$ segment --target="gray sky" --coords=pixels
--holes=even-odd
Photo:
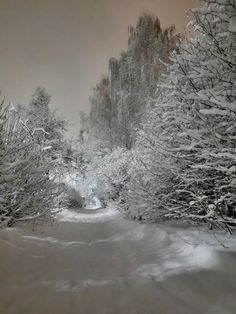
[[[135,25],[139,14],[143,12],[149,12],[157,14],[164,26],[175,23],[179,31],[183,31],[186,23],[186,11],[190,8],[196,6],[196,0],[0,0],[0,89],[9,101],[17,103],[28,103],[31,95],[37,86],[46,87],[48,92],[52,95],[52,107],[57,108],[60,114],[75,124],[74,128],[78,129],[79,114],[81,110],[88,112],[89,108],[88,98],[91,93],[91,89],[97,82],[102,74],[107,73],[107,62],[110,57],[117,57],[122,49],[127,48],[128,25]]]

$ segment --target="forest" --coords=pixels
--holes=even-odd
[[[129,26],[128,50],[121,52],[119,59],[111,58],[108,65],[108,76],[103,76],[91,93],[89,114],[81,113],[81,129],[78,139],[72,141],[65,138],[66,122],[50,109],[50,97],[44,88],[37,88],[28,106],[6,104],[3,97],[0,113],[0,227],[9,227],[19,222],[48,219],[62,208],[68,206],[81,206],[89,199],[98,198],[103,206],[111,206],[119,210],[126,218],[141,221],[160,223],[167,220],[189,221],[193,223],[207,223],[210,229],[220,227],[231,233],[236,225],[236,28],[236,4],[234,0],[204,0],[202,6],[192,11],[185,35],[177,33],[174,26],[163,28],[158,17],[148,13],[141,14],[135,26]],[[68,185],[68,177],[73,181],[73,185]]]
[[[158,18],[149,14],[141,15],[135,27],[129,27],[128,51],[122,52],[119,59],[109,59],[109,77],[104,76],[94,89],[90,99],[91,107],[90,115],[83,117],[83,128],[82,132],[83,144],[89,146],[91,166],[96,174],[98,196],[107,204],[112,204],[123,212],[127,218],[149,221],[161,221],[173,219],[207,223],[210,227],[222,225],[229,231],[236,221],[236,40],[236,27],[235,23],[236,5],[234,0],[205,0],[200,8],[192,10],[191,20],[188,25],[189,35],[185,36],[176,33],[174,26],[163,29]]]

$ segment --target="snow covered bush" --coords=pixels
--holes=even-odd
[[[15,108],[13,105],[7,107],[2,103],[0,107],[0,227],[10,226],[19,221],[26,221],[49,217],[53,208],[57,207],[63,200],[58,196],[62,192],[54,180],[55,176],[64,163],[63,156],[65,157],[65,141],[63,137],[65,122],[57,117],[50,110],[49,106],[50,96],[46,93],[44,89],[38,88],[34,94],[29,106],[19,106]]]
[[[39,219],[48,215],[53,203],[53,196],[54,186],[53,182],[49,180],[49,170],[48,166],[45,162],[41,148],[34,140],[34,138],[25,127],[18,114],[13,108],[7,108],[3,109],[3,104],[0,109],[0,196],[0,227],[10,226],[17,222]]]
[[[83,199],[78,189],[75,188],[64,184],[63,188],[62,186],[63,192],[63,197],[64,203],[66,207],[75,208],[79,208],[83,207],[84,203]]]
[[[183,47],[181,53],[173,56],[168,75],[165,81],[159,85],[160,95],[154,107],[150,108],[137,142],[137,146],[141,156],[137,165],[136,177],[132,176],[130,194],[139,215],[147,214],[156,219],[165,219],[170,217],[199,220],[209,222],[235,223],[236,213],[236,62],[236,43],[231,20],[236,14],[236,5],[234,0],[205,0],[202,8],[193,10],[194,18],[192,24],[196,32],[195,36]]]
[[[113,201],[118,204],[123,202],[122,197],[123,192],[124,194],[124,189],[126,185],[130,178],[129,174],[129,170],[132,159],[132,152],[123,148],[118,148],[113,150],[110,154],[108,154],[99,162],[99,166],[96,172],[97,174],[97,186],[98,196],[106,202]]]
[[[133,154],[133,158],[129,172],[130,179],[126,184],[123,195],[126,207],[125,208],[121,208],[126,210],[126,214],[129,218],[141,220],[155,220],[162,219],[166,213],[172,198],[171,195],[174,190],[173,186],[176,181],[176,170],[171,156],[167,156],[155,148],[156,143],[148,138],[144,138],[149,141],[143,147],[140,142],[137,143],[135,151]],[[141,133],[139,139],[141,142]]]

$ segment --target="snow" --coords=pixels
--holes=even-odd
[[[45,281],[41,281],[41,285],[46,286],[52,287],[54,289],[58,292],[69,292],[67,291],[74,292],[78,292],[85,288],[90,288],[101,287],[110,285],[114,285],[118,283],[122,282],[122,279],[118,277],[119,278],[103,279],[87,279],[83,281],[73,282],[72,282],[68,280],[57,280]]]
[[[64,209],[59,213],[56,216],[57,219],[62,222],[71,222],[94,223],[103,222],[112,218],[119,213],[113,208],[105,208],[103,209],[97,210],[96,212],[92,213],[82,213],[66,209]]]
[[[210,252],[208,247],[197,247],[195,248],[190,246],[185,248],[180,256],[177,255],[175,260],[167,260],[160,263],[148,264],[143,265],[137,268],[133,274],[134,276],[141,277],[146,277],[153,276],[156,280],[161,281],[167,276],[175,275],[180,273],[197,269],[201,268],[202,269],[209,269],[217,265],[217,260],[215,255],[212,250]]]
[[[102,205],[99,199],[97,198],[99,197],[94,196],[91,201],[87,206],[86,204],[86,209],[91,210],[99,209],[103,206]]]
[[[207,246],[211,251],[211,248],[214,248],[214,250],[221,251],[236,251],[236,235],[230,235],[228,234],[224,231],[216,230],[218,231],[210,231],[205,227],[201,226],[200,230],[196,229],[187,229],[183,231],[179,231],[177,235],[175,235],[188,243],[192,243],[192,245],[197,246],[203,246],[201,245]]]
[[[233,16],[230,20],[229,27],[229,31],[233,33],[236,33],[236,16]]]
[[[42,150],[44,151],[48,150],[52,148],[51,144],[50,146],[43,147]]]
[[[212,109],[201,109],[200,112],[201,113],[205,115],[218,115],[225,116],[230,114],[229,112],[225,110],[221,110],[216,108]]]
[[[68,241],[70,242],[63,241],[59,241],[59,240],[55,238],[50,236],[46,237],[31,236],[25,235],[21,237],[25,240],[30,241],[36,242],[35,241],[40,243],[40,242],[48,244],[58,244],[65,247],[76,246],[81,245],[85,245],[86,243],[87,242],[79,241]]]
[[[217,269],[220,263],[218,252],[221,251],[226,252],[224,251],[236,252],[236,236],[230,236],[222,232],[210,232],[206,230],[201,231],[196,229],[191,229],[187,228],[186,230],[171,227],[166,229],[161,240],[159,238],[159,233],[154,231],[154,235],[152,240],[154,244],[152,249],[156,248],[156,252],[157,256],[148,263],[138,266],[132,274],[134,279],[144,281],[149,280],[150,276],[154,276],[157,281],[161,281],[166,277],[190,271],[204,269]],[[164,246],[166,242],[171,244]],[[160,257],[158,251],[160,250],[161,254]]]

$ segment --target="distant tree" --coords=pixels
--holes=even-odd
[[[51,97],[46,92],[44,88],[38,87],[33,95],[31,100],[26,114],[26,118],[28,119],[28,126],[31,131],[31,133],[35,135],[38,140],[38,143],[44,144],[52,144],[52,150],[57,151],[58,148],[63,140],[63,134],[66,128],[66,124],[65,120],[63,120],[57,117],[55,112],[52,112],[49,106]]]
[[[111,59],[109,64],[110,76],[110,89],[112,108],[115,108],[115,113],[117,125],[117,132],[121,139],[120,146],[125,145],[129,150],[135,142],[135,129],[138,128],[143,115],[148,105],[152,102],[156,92],[158,80],[160,79],[162,73],[166,72],[166,66],[169,62],[170,53],[174,50],[178,50],[178,44],[180,39],[180,35],[176,34],[174,26],[163,30],[157,17],[149,14],[144,14],[140,16],[135,28],[131,26],[129,28],[129,33],[128,48],[127,52],[123,52],[119,60]]]
[[[168,63],[170,54],[173,50],[178,50],[178,44],[180,36],[176,34],[173,26],[163,30],[160,25],[160,22],[158,18],[149,14],[142,14],[138,21],[136,27],[129,27],[129,34],[128,47],[127,51],[122,52],[119,59],[110,59],[109,64],[109,77],[103,77],[94,89],[92,97],[90,99],[91,109],[89,117],[87,121],[87,130],[89,135],[89,141],[94,142],[94,151],[99,152],[100,156],[111,152],[114,147],[125,147],[129,149],[134,145],[136,130],[147,107],[153,100],[156,90],[158,81],[161,75],[166,69],[166,63]]]
[[[94,89],[93,95],[90,99],[91,108],[89,118],[89,127],[90,141],[94,142],[95,148],[103,154],[111,150],[114,144],[113,142],[115,137],[114,130],[114,123],[115,123],[113,115],[111,103],[110,92],[109,79],[104,76]]]

